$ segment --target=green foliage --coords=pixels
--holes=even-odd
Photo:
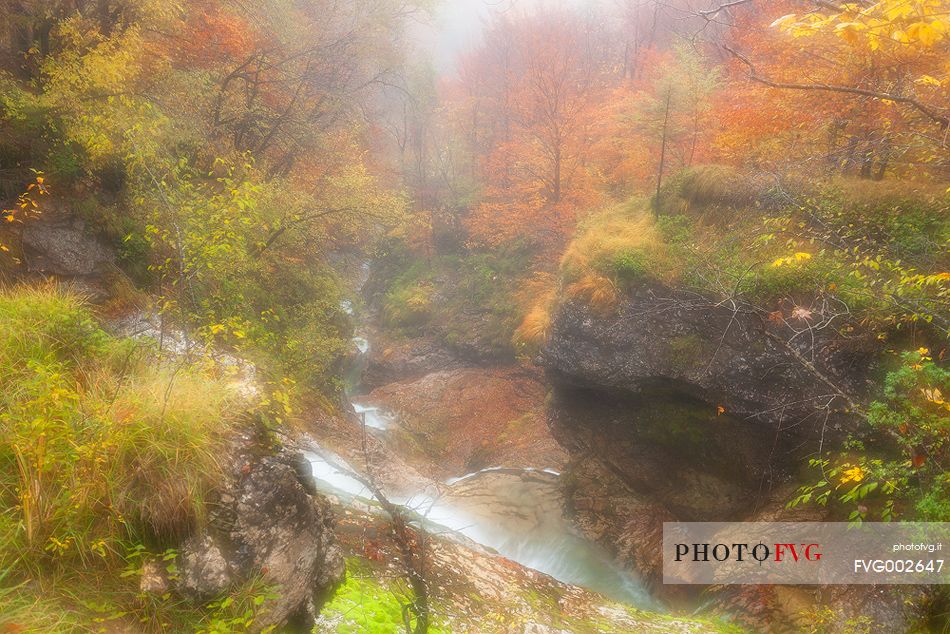
[[[862,443],[849,443],[841,453],[812,459],[809,464],[823,473],[817,484],[804,486],[789,507],[810,502],[826,505],[833,500],[849,510],[849,520],[857,523],[874,516],[885,522],[904,514],[911,519],[942,521],[950,520],[950,479],[947,474],[947,436],[950,429],[950,407],[942,395],[950,390],[950,372],[933,361],[926,348],[902,354],[902,365],[886,376],[882,399],[872,403],[868,411],[868,423],[878,431],[886,442],[897,442],[900,458],[891,458],[891,452],[881,452],[884,457],[869,456]]]
[[[950,197],[933,187],[837,180],[815,183],[765,181],[764,177],[718,166],[701,166],[687,170],[671,180],[663,197],[663,214],[657,219],[657,230],[673,263],[664,269],[675,271],[676,282],[716,296],[739,299],[756,308],[771,310],[784,299],[798,306],[820,296],[845,308],[868,327],[885,330],[920,321],[945,334],[950,331],[943,309],[950,294],[947,248],[950,231]]]
[[[422,260],[410,263],[408,268],[395,277],[385,295],[383,306],[383,321],[386,326],[410,333],[416,332],[428,322],[432,315],[431,309],[432,297],[435,291],[429,268]]]
[[[329,252],[369,242],[401,220],[407,200],[372,174],[365,158],[364,131],[345,113],[350,103],[328,102],[319,88],[318,103],[281,102],[294,86],[268,88],[258,103],[234,98],[222,80],[238,64],[226,56],[196,59],[167,46],[167,38],[203,50],[207,33],[190,33],[188,24],[205,10],[146,0],[123,1],[108,20],[83,5],[61,15],[38,7],[17,7],[17,19],[43,25],[49,36],[22,54],[28,82],[0,69],[0,131],[10,142],[12,182],[1,186],[19,189],[23,167],[33,165],[46,169],[58,195],[57,208],[78,213],[116,246],[118,262],[135,283],[157,290],[166,317],[254,360],[274,388],[271,401],[285,400],[287,393],[313,391],[331,394],[339,389],[335,371],[349,336],[350,325],[339,309],[342,286],[327,261]],[[301,51],[311,55],[323,27],[286,20],[291,8],[247,7],[260,18],[261,33],[244,33],[245,19],[219,7],[231,41],[217,43],[243,60],[265,35],[274,41],[265,48],[288,58],[268,60],[269,67],[298,63]],[[314,58],[296,71],[313,73]],[[272,411],[286,413],[283,402]],[[269,87],[276,77],[263,78]]]
[[[9,564],[15,557],[33,565],[49,561],[56,563],[110,560],[129,538],[170,539],[190,531],[201,514],[201,499],[217,471],[218,436],[229,428],[232,419],[228,414],[231,398],[224,387],[198,370],[163,367],[150,360],[148,350],[104,334],[78,299],[50,288],[4,292],[0,297],[0,359],[2,398],[0,461],[3,467],[6,526],[15,527],[5,542],[3,562]]]
[[[520,314],[515,292],[521,281],[530,274],[529,253],[520,247],[452,255],[435,256],[423,259],[414,255],[401,243],[391,243],[381,258],[377,260],[377,274],[382,296],[382,318],[385,325],[398,334],[409,336],[430,332],[440,337],[450,346],[474,346],[500,356],[513,356],[512,336],[519,324]]]
[[[259,583],[207,606],[191,606],[173,597],[142,593],[138,587],[143,562],[158,559],[174,575],[175,551],[151,553],[143,544],[178,542],[203,519],[205,494],[220,476],[219,458],[223,441],[236,424],[236,397],[209,368],[161,361],[148,346],[106,334],[80,299],[53,287],[21,288],[0,292],[0,601],[4,605],[0,626],[16,631],[73,632],[98,622],[138,620],[151,631],[245,632],[247,621],[270,594]]]
[[[647,255],[642,250],[634,249],[628,249],[615,254],[610,264],[610,267],[614,275],[619,279],[625,281],[634,281],[644,276],[647,272]]]
[[[349,334],[347,319],[340,307],[343,290],[327,265],[309,252],[308,234],[292,230],[281,231],[279,247],[268,241],[286,208],[274,206],[275,191],[281,183],[261,183],[251,162],[235,165],[220,160],[216,164],[221,176],[210,180],[183,161],[160,181],[142,183],[142,203],[154,209],[145,230],[152,251],[161,258],[151,268],[153,275],[162,280],[167,295],[175,301],[166,305],[172,316],[192,325],[210,342],[229,347],[255,361],[275,385],[291,382],[306,390],[336,391],[335,365],[345,347]],[[125,242],[137,241],[134,231]]]
[[[257,617],[266,610],[266,603],[280,597],[262,579],[251,579],[242,587],[225,597],[215,600],[206,606],[210,614],[195,630],[195,634],[241,634],[252,631],[267,634],[275,631],[275,627],[257,628],[253,626]]]
[[[947,243],[950,238],[950,198],[943,188],[895,181],[859,181],[835,180],[822,187],[814,198],[819,200],[821,220],[831,225],[843,240],[872,243],[878,250],[884,250],[893,258],[912,262],[919,266],[931,264],[945,256]]]

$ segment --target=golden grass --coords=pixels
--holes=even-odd
[[[610,262],[618,254],[635,249],[639,249],[648,252],[656,252],[662,250],[662,240],[657,232],[652,214],[649,210],[647,203],[639,199],[592,214],[580,224],[575,238],[568,246],[561,260],[561,269],[567,280],[572,281],[579,279],[587,270],[599,268]]]
[[[172,543],[193,529],[203,510],[203,497],[216,478],[222,438],[235,423],[233,397],[223,382],[187,362],[159,362],[142,346],[105,334],[80,298],[54,287],[20,288],[0,292],[0,467],[0,495],[7,495],[20,524],[6,544],[27,565],[36,565],[53,553],[58,560],[88,562],[110,551],[118,555],[129,536]]]
[[[619,279],[618,264],[633,259],[644,262],[644,274],[652,278],[669,281],[675,269],[667,261],[665,246],[656,228],[654,218],[647,203],[639,198],[592,214],[580,224],[575,238],[568,246],[561,260],[561,273],[565,286],[565,293],[568,297],[581,299],[600,311],[609,311],[615,307],[622,293],[623,280]]]
[[[515,331],[512,340],[516,350],[527,353],[535,352],[541,348],[549,337],[552,321],[550,305],[540,304],[531,309],[524,318],[519,326]]]
[[[523,354],[534,354],[540,350],[549,337],[552,321],[552,315],[556,308],[558,289],[558,280],[556,276],[540,270],[523,282],[515,296],[523,315],[522,322],[512,335],[512,343],[516,351]]]
[[[616,307],[619,301],[620,295],[617,285],[610,279],[602,275],[589,273],[584,275],[577,281],[566,287],[566,294],[571,298],[584,300],[593,308],[599,312],[608,313]]]

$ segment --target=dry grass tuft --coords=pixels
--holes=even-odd
[[[592,273],[588,273],[575,282],[567,286],[566,293],[568,297],[585,301],[593,308],[599,312],[608,313],[616,307],[619,301],[620,294],[617,285],[611,280],[605,276]]]
[[[518,352],[531,353],[537,352],[549,338],[552,321],[550,305],[544,303],[533,307],[523,319],[513,336],[513,344]]]
[[[576,237],[567,248],[561,261],[561,271],[567,297],[585,300],[599,311],[610,311],[616,306],[625,288],[638,280],[647,278],[672,281],[677,273],[667,257],[665,245],[656,228],[654,218],[646,202],[637,199],[625,204],[616,206],[591,215],[579,227]]]
[[[702,207],[709,206],[743,207],[753,205],[757,201],[765,199],[768,191],[772,188],[772,184],[767,176],[741,170],[733,166],[719,165],[700,165],[683,171],[675,180],[678,185],[678,195],[687,202],[689,207],[698,206]]]
[[[524,316],[521,323],[512,335],[512,344],[517,352],[530,355],[537,354],[549,338],[552,322],[552,315],[556,309],[558,286],[558,279],[554,275],[542,271],[525,280],[516,295],[517,301]]]

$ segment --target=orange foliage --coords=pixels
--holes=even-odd
[[[205,0],[189,4],[189,11],[177,54],[178,63],[201,68],[211,68],[224,63],[245,60],[257,46],[259,37],[251,25],[242,17],[224,8],[215,0]]]
[[[546,244],[561,244],[573,229],[577,211],[594,203],[599,198],[590,162],[591,136],[598,101],[604,90],[603,70],[584,45],[584,25],[565,12],[499,20],[486,36],[486,43],[463,63],[460,85],[454,92],[467,97],[456,105],[469,116],[458,118],[464,127],[462,136],[468,139],[477,157],[477,169],[484,185],[483,202],[474,209],[467,226],[472,237],[477,243],[494,245],[519,239]]]

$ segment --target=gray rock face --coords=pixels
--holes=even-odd
[[[381,333],[373,333],[374,344],[367,353],[364,366],[359,368],[361,372],[360,383],[364,390],[370,390],[384,385],[418,378],[437,371],[461,367],[462,363],[439,343],[430,338],[421,337],[400,341],[391,341]]]
[[[541,356],[552,382],[635,396],[659,386],[714,405],[753,424],[792,430],[796,435],[839,432],[856,427],[854,417],[844,411],[850,406],[843,393],[858,401],[866,393],[876,351],[859,339],[847,340],[835,334],[833,327],[808,329],[823,317],[815,314],[808,319],[793,316],[794,310],[770,319],[748,311],[734,311],[697,295],[656,286],[642,286],[611,316],[599,316],[583,305],[568,302],[556,316],[551,339]]]
[[[314,492],[297,468],[297,456],[283,449],[276,455],[260,455],[246,448],[234,456],[234,472],[232,480],[213,502],[207,530],[190,537],[182,547],[178,591],[194,600],[206,600],[258,575],[273,586],[277,598],[265,604],[265,610],[254,622],[255,631],[285,624],[308,631],[319,608],[344,578],[343,556],[332,534],[332,516],[324,500]]]
[[[568,449],[578,470],[592,458],[604,467],[587,471],[612,474],[639,504],[659,505],[676,518],[689,521],[739,520],[758,510],[773,488],[786,482],[800,466],[805,454],[816,451],[820,443],[860,428],[857,418],[847,410],[863,398],[874,361],[874,348],[839,336],[833,327],[807,329],[827,317],[794,309],[763,317],[749,310],[734,311],[697,295],[655,285],[636,288],[615,314],[603,315],[578,302],[563,305],[555,318],[552,335],[541,357],[554,390],[548,410],[549,425],[561,445]],[[598,499],[597,484],[580,478],[575,496],[580,500]]]
[[[555,389],[548,410],[548,422],[559,443],[570,452],[567,499],[579,528],[652,583],[659,579],[662,561],[658,557],[662,521],[818,521],[826,519],[827,508],[813,507],[783,508],[797,487],[794,475],[806,454],[817,450],[822,437],[829,447],[832,439],[862,427],[850,408],[867,400],[878,351],[874,343],[842,337],[834,327],[818,328],[829,316],[787,305],[769,316],[733,310],[693,294],[656,286],[643,286],[635,290],[614,315],[605,316],[577,303],[566,303],[555,317],[552,335],[540,358]],[[813,609],[819,599],[841,616],[831,631],[848,631],[847,619],[859,619],[871,631],[905,631],[918,615],[901,603],[901,592],[862,586],[821,598],[807,588],[722,587],[712,595],[725,612],[738,615],[757,632],[789,621],[804,608]],[[659,584],[655,587],[672,605],[689,597]]]
[[[59,214],[50,214],[29,223],[24,227],[21,238],[25,263],[29,272],[66,277],[86,277],[100,272],[102,267],[112,261],[113,257],[108,247],[89,230],[82,219]]]

